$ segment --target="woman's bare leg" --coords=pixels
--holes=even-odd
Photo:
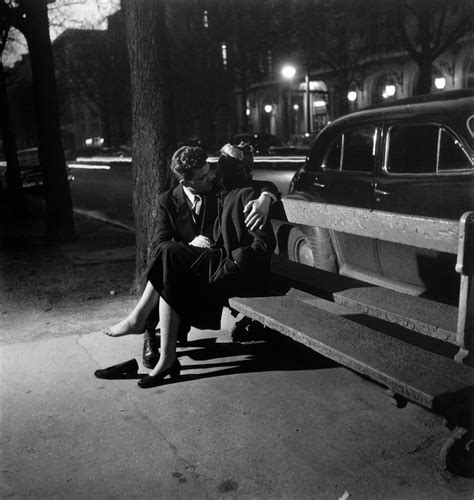
[[[159,302],[160,325],[161,331],[161,355],[158,363],[155,367],[149,374],[151,376],[155,376],[171,367],[176,359],[176,346],[177,338],[180,322],[180,318],[174,309],[162,298]]]
[[[104,332],[107,335],[114,337],[122,336],[132,334],[141,334],[144,330],[147,318],[159,301],[159,294],[154,288],[151,282],[147,282],[144,292],[136,305],[132,311],[127,317]]]

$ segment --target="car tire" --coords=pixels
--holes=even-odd
[[[331,272],[337,272],[338,267],[336,255],[332,244],[328,230],[315,227],[293,227],[290,231],[288,235],[287,251],[289,260]]]

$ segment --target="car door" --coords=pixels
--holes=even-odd
[[[381,128],[377,125],[368,124],[362,124],[341,129],[333,137],[323,155],[314,155],[322,160],[314,161],[310,155],[302,182],[313,199],[320,202],[372,209],[374,204],[373,193],[373,186],[379,155],[379,140]],[[373,239],[337,232],[331,232],[332,238],[337,255],[340,273],[346,275],[367,279],[367,275],[374,276],[380,273],[375,251],[375,244]]]
[[[389,212],[453,219],[459,219],[463,212],[474,209],[474,173],[469,155],[453,131],[440,124],[429,123],[396,123],[387,125],[385,131],[385,151],[383,168],[376,180],[374,188],[376,209]],[[456,295],[458,278],[454,270],[454,256],[383,241],[377,241],[378,258],[385,277],[413,285],[427,295],[448,300]]]

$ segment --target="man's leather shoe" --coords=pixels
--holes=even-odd
[[[154,331],[147,330],[144,335],[143,354],[142,358],[143,364],[146,368],[153,369],[158,362],[160,357],[159,348],[160,342]]]
[[[233,342],[244,343],[260,341],[265,339],[265,327],[258,322],[246,317],[245,317],[235,323],[233,328],[231,332],[231,337]]]
[[[178,332],[177,339],[177,347],[186,347],[188,338],[188,334],[191,328],[191,326],[187,324],[181,324]],[[157,348],[159,348],[161,343],[161,332],[159,327],[154,334],[157,341]],[[151,336],[151,330],[147,330],[145,333],[145,337],[149,332]]]
[[[97,378],[106,379],[118,379],[129,378],[132,376],[136,376],[138,372],[138,364],[135,358],[130,360],[116,365],[114,365],[104,369],[99,369],[94,372],[94,374]]]

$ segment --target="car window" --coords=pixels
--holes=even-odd
[[[441,129],[440,138],[440,150],[438,167],[438,171],[469,169],[473,166],[462,148],[458,140],[454,136],[444,129]]]
[[[366,126],[352,129],[341,133],[332,143],[329,149],[322,168],[333,170],[339,170],[351,172],[373,172],[375,164],[375,154],[376,136],[377,128],[374,126]]]
[[[388,148],[386,166],[388,172],[398,174],[434,174],[440,171],[465,169],[471,167],[469,159],[463,150],[458,140],[447,130],[437,125],[431,124],[421,125],[396,125],[391,127],[389,131]]]
[[[341,169],[344,171],[371,172],[374,170],[375,162],[375,152],[376,130],[375,126],[368,126],[355,129],[345,132],[343,138],[343,156]]]
[[[333,141],[326,156],[323,166],[323,168],[334,170],[340,170],[341,166],[342,137],[342,133]]]

